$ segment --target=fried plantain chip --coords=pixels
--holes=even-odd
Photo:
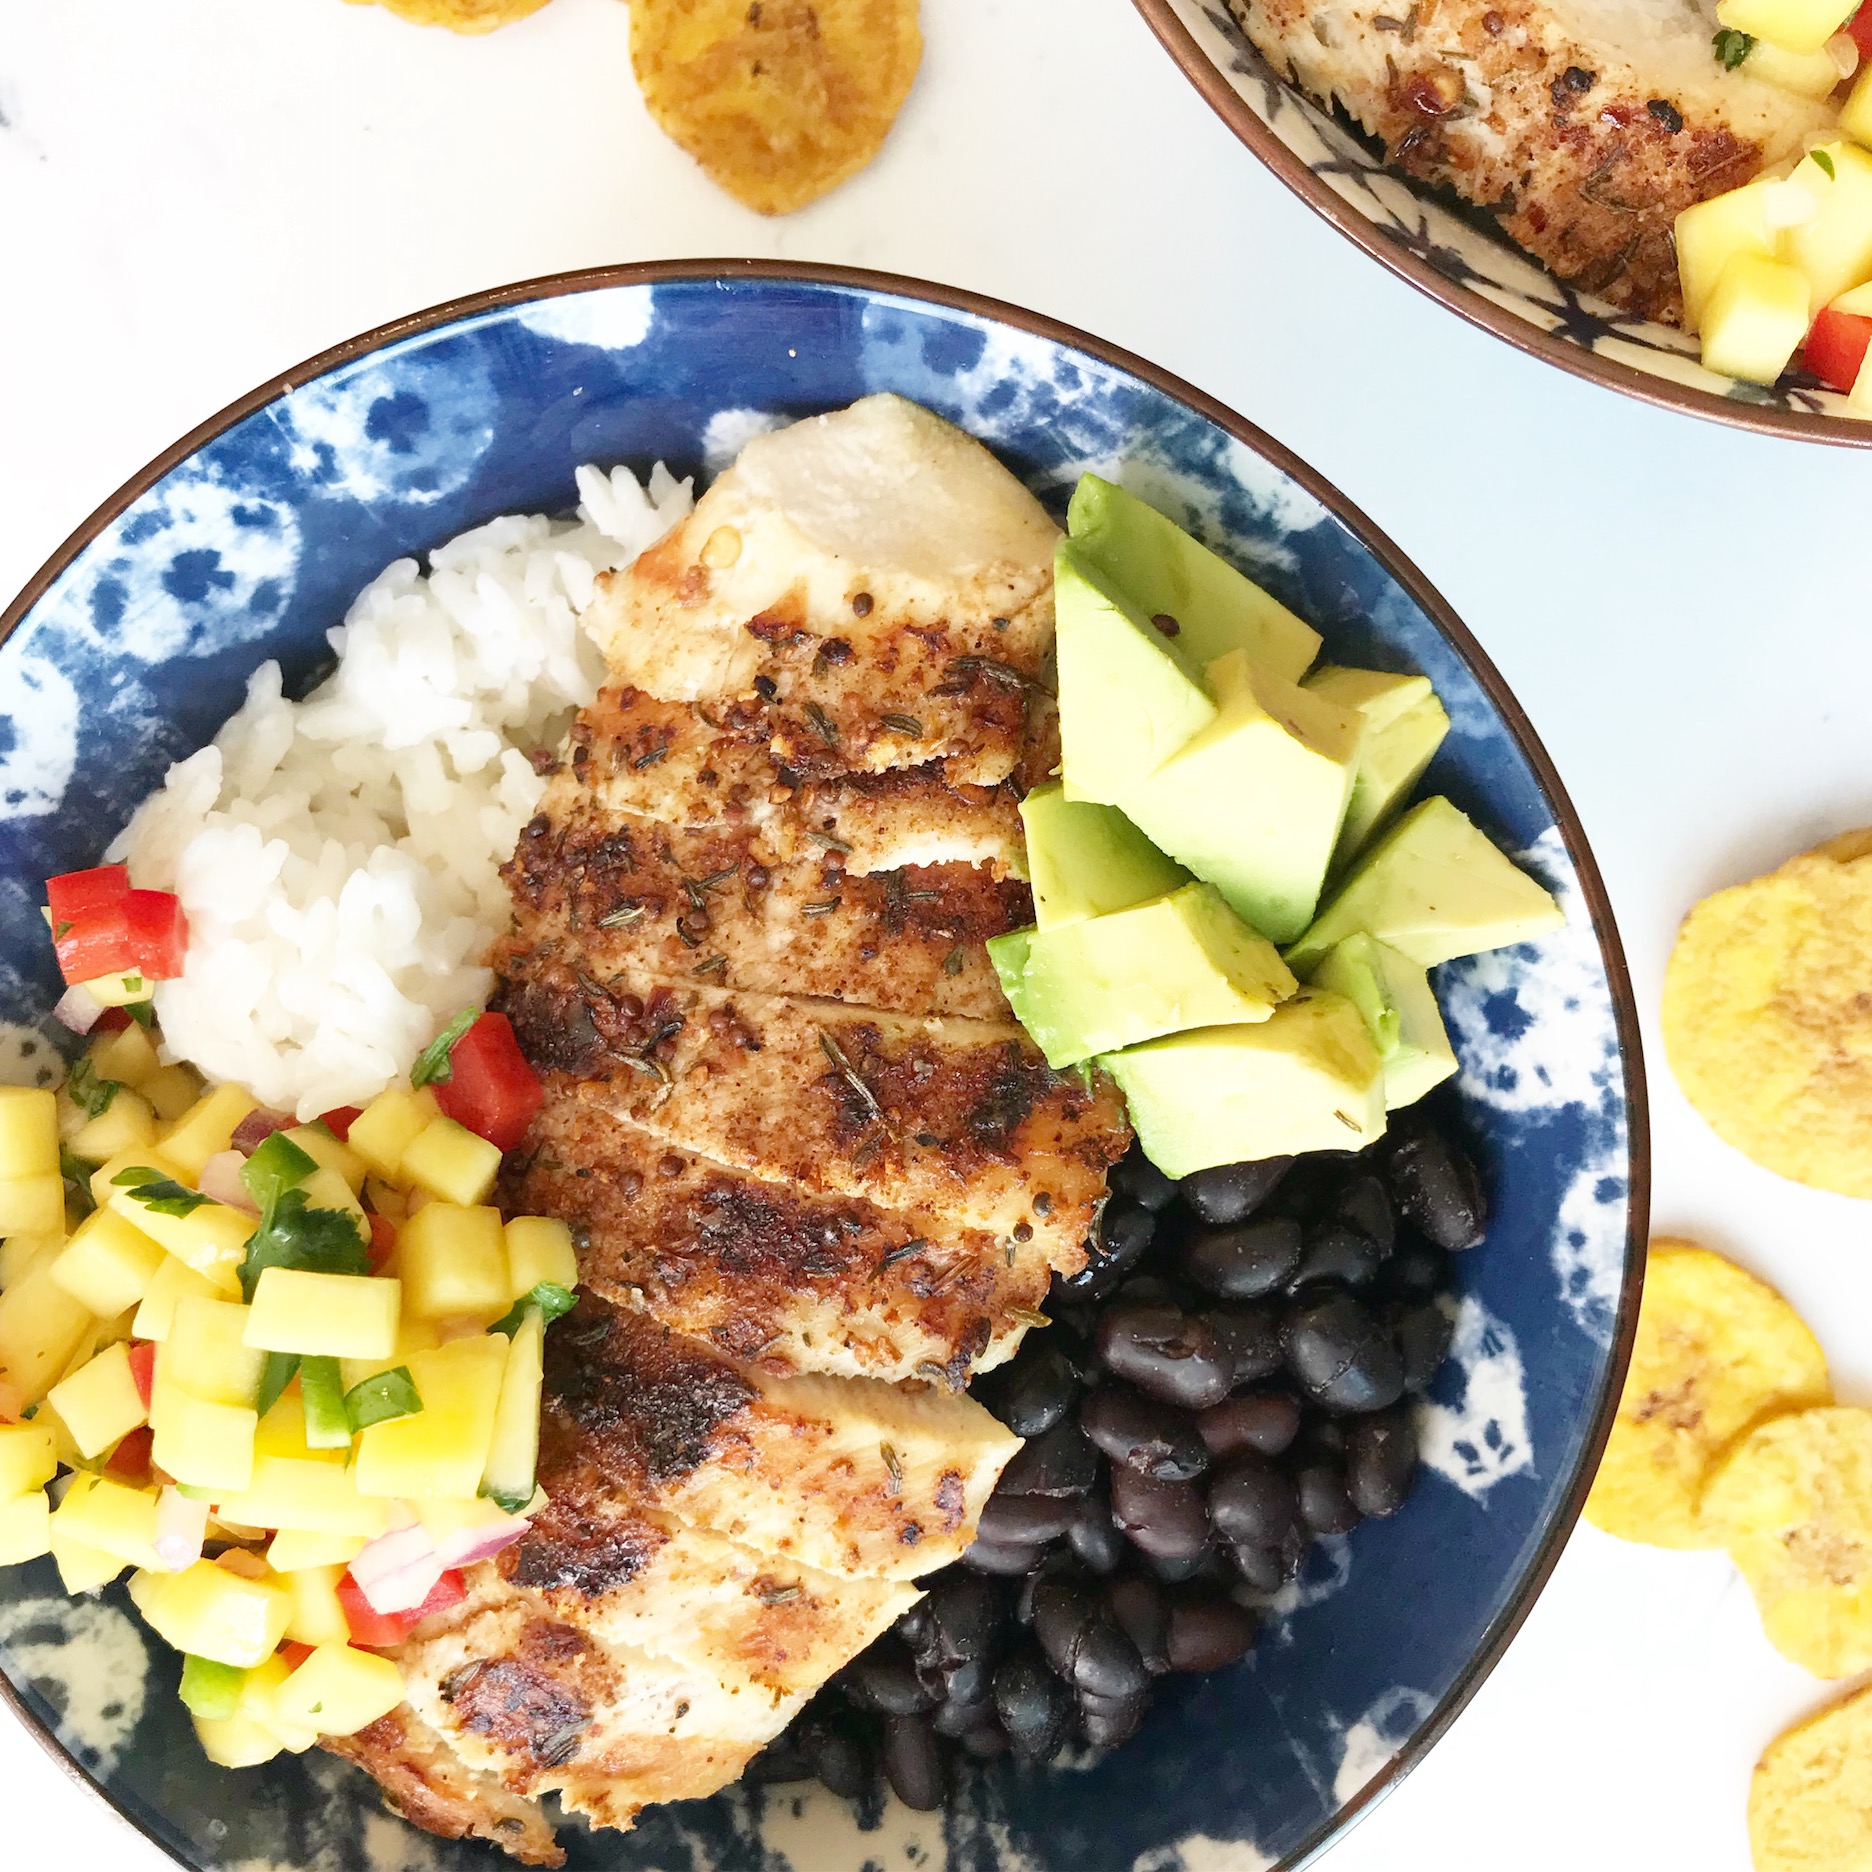
[[[1834,1703],[1783,1733],[1765,1750],[1754,1772],[1749,1800],[1749,1828],[1756,1872],[1872,1872],[1872,1686]]]
[[[1837,837],[1762,878],[1718,892],[1695,906],[1683,923],[1666,974],[1662,1014],[1667,1056],[1684,1093],[1718,1135],[1765,1167],[1799,1182],[1853,1196],[1872,1197],[1872,994],[1867,991],[1868,962],[1872,960],[1872,832]]]
[[[545,5],[548,0],[348,0],[352,4],[380,4],[393,13],[412,23],[443,26],[462,34],[484,34],[529,15]]]
[[[1702,1497],[1703,1525],[1729,1552],[1754,1592],[1767,1636],[1782,1653],[1820,1677],[1842,1678],[1872,1666],[1872,1410],[1829,1406],[1777,1418],[1750,1432],[1711,1472]]]
[[[783,214],[806,204],[868,164],[887,135],[916,74],[922,51],[916,0],[631,0],[631,48],[634,70],[651,114],[661,128],[723,188],[762,214]]]
[[[1740,1433],[1769,1415],[1828,1402],[1831,1392],[1824,1355],[1807,1326],[1772,1288],[1722,1257],[1690,1243],[1661,1238],[1651,1244],[1634,1350],[1616,1422],[1583,1512],[1596,1527],[1627,1539],[1680,1549],[1724,1544],[1698,1522],[1698,1501],[1709,1466]]]

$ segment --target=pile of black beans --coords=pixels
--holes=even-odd
[[[1052,1289],[1049,1329],[1030,1333],[1015,1360],[979,1380],[971,1393],[1026,1441],[1001,1478],[965,1560],[931,1579],[927,1597],[837,1676],[748,1772],[766,1783],[814,1779],[855,1800],[876,1794],[881,1777],[912,1808],[941,1805],[956,1757],[1047,1762],[1069,1743],[1115,1746],[1139,1728],[1160,1675],[1221,1669],[1253,1648],[1260,1607],[1296,1575],[1311,1543],[1399,1509],[1419,1464],[1410,1395],[1428,1386],[1449,1349],[1449,1256],[1480,1241],[1486,1223],[1482,1181],[1446,1119],[1419,1106],[1396,1115],[1387,1136],[1369,1150],[1240,1163],[1170,1182],[1134,1149],[1116,1168],[1088,1268]]]

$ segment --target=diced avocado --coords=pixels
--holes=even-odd
[[[1330,951],[1312,975],[1314,985],[1343,994],[1359,1008],[1383,1061],[1387,1110],[1411,1104],[1457,1071],[1457,1065],[1426,970],[1398,952],[1362,932],[1344,939]]]
[[[1352,790],[1332,862],[1334,871],[1347,865],[1410,794],[1448,733],[1450,720],[1427,678],[1329,666],[1318,671],[1302,685],[1308,692],[1358,713],[1365,723]]]
[[[1118,803],[1155,843],[1219,889],[1235,911],[1272,942],[1287,943],[1303,931],[1314,912],[1349,797],[1358,754],[1361,725],[1359,716],[1254,666],[1243,651],[1234,651],[1210,664],[1207,674],[1221,708],[1216,720]]]
[[[1303,977],[1309,976],[1330,949],[1347,936],[1363,930],[1425,968],[1461,956],[1530,940],[1564,925],[1564,914],[1549,893],[1501,853],[1458,809],[1442,796],[1433,796],[1410,810],[1362,856],[1306,934],[1286,951],[1286,960]]]
[[[1321,636],[1282,604],[1147,503],[1095,474],[1082,475],[1068,509],[1069,536],[1082,554],[1133,599],[1146,616],[1172,618],[1178,626],[1177,641],[1196,665],[1203,665],[1237,648],[1245,649],[1258,665],[1296,682],[1317,655]]]
[[[1298,985],[1272,944],[1242,923],[1212,886],[1194,882],[1153,901],[1051,930],[1021,930],[991,940],[987,946],[1014,1012],[1055,1068],[1165,1034],[1197,1027],[1264,1021]]]
[[[1216,707],[1195,664],[1094,566],[1084,559],[1070,541],[1060,541],[1055,560],[1056,651],[1064,791],[1069,800],[1115,804],[1120,794],[1144,779],[1215,717]]]
[[[1089,801],[1069,801],[1058,781],[1032,788],[1020,805],[1037,926],[1042,933],[1137,904],[1172,891],[1188,879],[1187,871],[1157,850],[1117,808]]]
[[[1378,1138],[1385,1129],[1384,1078],[1379,1054],[1356,1007],[1342,995],[1310,988],[1295,993],[1266,1022],[1195,1030],[1148,1042],[1102,1058],[1127,1098],[1130,1116],[1146,1155],[1164,1174],[1177,1178],[1218,1165],[1324,1149],[1358,1149]]]

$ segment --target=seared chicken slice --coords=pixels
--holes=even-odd
[[[1039,1237],[1044,1257],[1061,1272],[1076,1272],[1105,1193],[1105,1172],[1129,1141],[1121,1103],[1108,1079],[1052,1070],[1019,1027],[1011,1023],[913,1017],[801,997],[730,992],[623,970],[605,982],[553,960],[509,975],[501,997],[526,1055],[540,1072],[563,1071],[588,1082],[583,1095],[671,1145],[762,1176],[895,1207],[941,1211],[961,1224],[1025,1243]]]
[[[585,619],[617,679],[669,700],[721,703],[723,723],[741,733],[757,727],[778,759],[805,776],[943,761],[950,778],[992,784],[1015,770],[1025,729],[1026,696],[1040,681],[1052,634],[1052,555],[1059,531],[1033,496],[975,440],[905,399],[884,394],[751,440],[682,524],[625,570],[606,575]]]
[[[814,1193],[786,1180],[772,1181],[681,1151],[579,1096],[576,1083],[550,1073],[528,1156],[513,1159],[501,1201],[513,1211],[560,1216],[578,1233],[583,1284],[764,1370],[941,1381],[955,1388],[1012,1354],[1046,1297],[1052,1271],[1037,1246],[958,1226],[938,1211],[884,1210],[859,1198]]]
[[[934,1389],[914,1393],[872,1380],[808,1376],[777,1378],[728,1360],[700,1342],[676,1336],[646,1316],[588,1299],[548,1336],[547,1409],[558,1419],[553,1434],[575,1438],[582,1454],[641,1505],[756,1550],[847,1578],[908,1579],[954,1561],[971,1541],[981,1507],[1020,1442],[973,1400]]]
[[[522,947],[535,962],[562,955],[601,979],[625,967],[771,993],[790,990],[907,1011],[1005,1018],[1009,1011],[983,943],[1032,920],[1031,891],[1015,879],[998,882],[973,864],[943,864],[854,876],[845,871],[844,841],[826,832],[806,841],[810,856],[783,858],[760,832],[729,828],[692,831],[626,815],[584,809],[561,821],[542,813],[527,825],[505,873],[517,905],[513,933],[491,958],[498,972],[512,972],[507,954]]]
[[[498,1774],[467,1766],[444,1735],[420,1719],[407,1703],[351,1736],[321,1738],[323,1748],[362,1767],[378,1782],[391,1809],[423,1830],[446,1839],[478,1838],[491,1841],[521,1863],[551,1867],[563,1866],[566,1853],[556,1842],[552,1827],[533,1799],[508,1791]]]

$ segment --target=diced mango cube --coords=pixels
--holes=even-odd
[[[364,1159],[322,1125],[295,1126],[286,1132],[287,1138],[310,1156],[319,1167],[331,1170],[338,1174],[354,1194],[361,1191],[368,1169]]]
[[[147,1411],[133,1376],[126,1347],[121,1342],[112,1344],[50,1390],[46,1402],[70,1432],[80,1454],[88,1460],[104,1452],[128,1432],[147,1422]]]
[[[443,1342],[434,1322],[416,1316],[406,1304],[400,1321],[396,1348],[388,1357],[371,1360],[346,1359],[340,1363],[342,1387],[347,1392],[366,1379],[397,1366],[408,1364],[411,1354],[432,1349]]]
[[[1767,207],[1774,184],[1759,180],[1683,209],[1676,218],[1674,232],[1687,329],[1697,330],[1705,307],[1726,265],[1740,253],[1767,259],[1776,257],[1779,231],[1768,220]]]
[[[316,1746],[318,1731],[286,1719],[277,1703],[278,1692],[290,1676],[292,1667],[283,1655],[278,1652],[244,1673],[241,1683],[235,1718],[253,1722],[273,1735],[283,1749],[297,1753]]]
[[[267,1548],[266,1559],[271,1569],[282,1575],[309,1568],[334,1567],[341,1573],[362,1550],[366,1542],[363,1536],[329,1534],[297,1529],[284,1529],[277,1533]]]
[[[0,1502],[44,1487],[57,1472],[54,1441],[50,1428],[41,1422],[0,1425]]]
[[[85,1336],[94,1330],[97,1321],[89,1310],[52,1279],[50,1261],[41,1261],[0,1293],[0,1377],[15,1387],[26,1403],[37,1403],[60,1376]]]
[[[253,1478],[256,1419],[255,1409],[201,1398],[172,1383],[161,1382],[160,1371],[151,1406],[152,1461],[182,1485],[229,1494],[247,1488]]]
[[[1796,94],[1818,100],[1829,99],[1840,83],[1840,71],[1831,54],[1823,48],[1812,52],[1790,51],[1766,38],[1759,38],[1748,54],[1745,69],[1746,76]]]
[[[1810,289],[1807,278],[1794,267],[1749,255],[1738,255],[1727,264],[1706,306],[1701,324],[1702,359],[1707,368],[1750,382],[1771,386],[1785,369],[1807,332],[1810,313]]]
[[[1819,207],[1812,217],[1785,230],[1780,257],[1805,275],[1811,287],[1810,306],[1828,305],[1843,292],[1872,278],[1872,154],[1851,143],[1838,140],[1808,154],[1788,179],[1815,197]]]
[[[59,1144],[56,1094],[50,1090],[11,1085],[0,1086],[0,1180],[14,1181],[46,1175],[59,1175]]]
[[[222,1494],[217,1501],[218,1518],[236,1525],[373,1537],[385,1531],[387,1520],[383,1500],[363,1494],[341,1455],[331,1452],[299,1458],[257,1454],[247,1488]]]
[[[176,1384],[199,1398],[232,1405],[251,1405],[256,1401],[266,1354],[248,1345],[245,1336],[251,1308],[221,1299],[186,1298],[177,1304],[171,1331],[156,1359],[159,1381]]]
[[[245,1331],[246,1344],[263,1350],[309,1355],[364,1359],[386,1357],[395,1350],[402,1294],[400,1281],[376,1277],[311,1272],[275,1266],[264,1270],[257,1281]]]
[[[1744,32],[1795,53],[1819,52],[1855,10],[1856,0],[1719,0],[1716,17],[1722,26]]]
[[[180,1302],[188,1298],[223,1299],[228,1290],[175,1258],[164,1253],[133,1318],[132,1333],[136,1338],[160,1342],[168,1338],[172,1330],[175,1311]],[[237,1278],[233,1292],[239,1291]]]
[[[64,1187],[62,1178],[56,1172],[0,1180],[0,1233],[45,1233],[62,1228],[65,1217]]]
[[[138,1087],[139,1094],[150,1104],[159,1119],[168,1124],[176,1122],[196,1103],[201,1093],[201,1081],[187,1066],[176,1064],[161,1067]]]
[[[270,1729],[251,1719],[238,1714],[231,1718],[215,1719],[191,1716],[193,1727],[205,1755],[212,1764],[231,1769],[247,1768],[262,1765],[280,1754],[283,1745]]]
[[[1840,113],[1839,128],[1862,146],[1872,145],[1872,63],[1862,67]]]
[[[289,1641],[306,1645],[347,1644],[351,1633],[336,1590],[345,1570],[342,1564],[328,1564],[297,1568],[282,1579],[293,1603],[286,1634]]]
[[[0,1565],[17,1564],[42,1557],[51,1551],[50,1502],[42,1487],[0,1503]]]
[[[86,1051],[98,1079],[117,1082],[134,1090],[138,1089],[162,1067],[156,1046],[148,1030],[133,1021],[127,1025],[93,1040]]]
[[[443,1201],[469,1207],[484,1202],[498,1176],[502,1155],[498,1147],[450,1118],[440,1116],[432,1120],[404,1149],[401,1168],[406,1179]]]
[[[125,1570],[127,1563],[114,1555],[107,1554],[78,1539],[60,1526],[58,1513],[53,1513],[50,1525],[50,1549],[66,1593],[76,1595],[92,1592],[115,1579]]]
[[[148,1001],[154,984],[138,971],[88,978],[82,985],[96,1002],[105,1007],[125,1007]]]
[[[256,1108],[256,1100],[238,1085],[224,1084],[210,1091],[188,1110],[160,1142],[164,1155],[186,1173],[187,1180],[194,1181],[210,1158],[232,1147],[233,1133]]]
[[[146,1148],[154,1143],[158,1126],[153,1108],[137,1094],[126,1089],[118,1092],[101,1114],[86,1121],[68,1140],[71,1153],[87,1162],[102,1162],[122,1152]]]
[[[510,1300],[517,1301],[542,1282],[557,1284],[570,1290],[578,1286],[579,1272],[571,1231],[567,1224],[555,1218],[522,1215],[507,1222],[504,1232],[508,1259]]]
[[[246,1669],[260,1664],[278,1647],[291,1615],[291,1600],[282,1582],[244,1577],[203,1559],[177,1574],[146,1576],[138,1596],[139,1608],[152,1628],[176,1649]]]
[[[394,1182],[403,1179],[402,1164],[404,1152],[440,1110],[429,1092],[408,1092],[393,1088],[379,1095],[349,1126],[348,1147],[375,1173]]]
[[[275,1706],[284,1721],[302,1723],[324,1734],[349,1735],[370,1725],[397,1707],[404,1697],[402,1673],[392,1660],[340,1643],[319,1644],[275,1693]]]
[[[41,1233],[16,1234],[0,1241],[0,1289],[10,1286],[38,1262],[53,1259],[62,1248],[66,1239],[62,1225],[58,1230]]]
[[[51,1267],[51,1279],[100,1318],[108,1318],[142,1302],[159,1268],[168,1258],[160,1245],[114,1208],[98,1209],[81,1223]]]
[[[132,1488],[105,1477],[96,1477],[80,1472],[52,1517],[62,1532],[82,1544],[133,1566],[152,1569],[159,1564],[155,1549],[157,1495],[152,1491]]]
[[[357,1487],[365,1495],[395,1498],[470,1497],[477,1493],[491,1445],[508,1342],[495,1335],[460,1339],[410,1357],[409,1368],[424,1408],[417,1414],[367,1427],[359,1437],[355,1467]]]
[[[466,1316],[485,1324],[499,1318],[511,1307],[513,1297],[504,1232],[497,1208],[467,1207],[439,1199],[429,1203],[409,1219],[398,1238],[398,1262],[406,1310],[415,1316],[432,1320]]]
[[[204,1202],[184,1215],[166,1214],[140,1199],[135,1189],[120,1188],[112,1192],[110,1207],[177,1258],[225,1291],[237,1291],[239,1270],[245,1256],[246,1244],[257,1226],[256,1218],[243,1209],[213,1201]]]

